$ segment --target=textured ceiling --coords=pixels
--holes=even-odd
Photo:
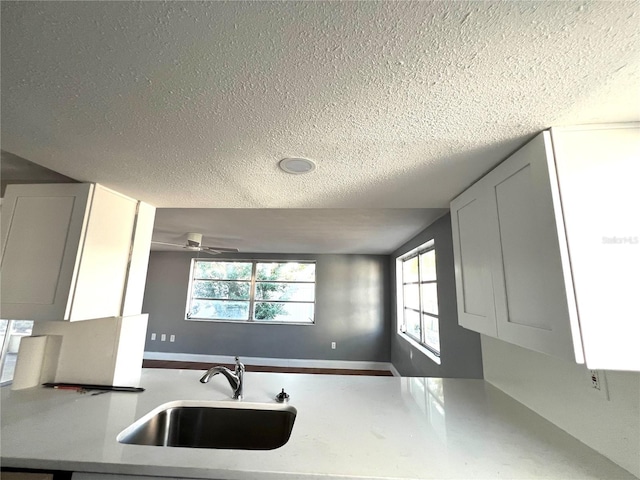
[[[640,10],[639,2],[525,2],[25,2],[2,2],[2,148],[75,179],[98,182],[160,207],[335,208],[447,207],[450,199],[539,130],[554,125],[639,120]],[[305,156],[317,161],[317,170],[306,176],[290,176],[278,170],[277,163],[284,156]]]
[[[203,233],[203,245],[237,248],[242,252],[297,253],[330,253],[389,254],[445,213],[447,209],[158,209],[156,217],[153,239],[162,242],[185,244],[187,232]],[[177,250],[169,247],[153,245],[152,250]]]

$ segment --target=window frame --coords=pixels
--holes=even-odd
[[[396,302],[397,312],[396,319],[398,335],[440,366],[441,362],[441,348],[437,350],[426,342],[425,315],[438,321],[438,337],[440,342],[440,315],[438,287],[437,262],[437,254],[435,240],[432,239],[397,257],[396,258]],[[436,272],[435,280],[423,280],[421,273],[420,256],[430,251],[434,251]],[[429,312],[425,310],[422,297],[423,294],[422,289],[423,284],[432,284],[436,285],[436,300],[438,303],[438,313]],[[407,327],[405,315],[405,310],[410,310],[419,314],[420,322],[420,340],[407,331]],[[405,285],[418,285],[419,310],[405,306]],[[413,282],[404,282],[403,264],[417,257],[418,267],[418,280]]]
[[[243,324],[276,325],[315,325],[316,317],[316,287],[317,281],[315,277],[317,261],[313,260],[254,259],[202,258],[191,258],[187,296],[184,319],[190,321],[215,322]],[[229,279],[214,279],[223,282],[237,282],[250,283],[248,300],[219,299],[194,297],[192,294],[195,282],[199,280],[214,280],[195,278],[195,267],[198,262],[239,263],[251,263],[251,278],[239,280]],[[190,313],[192,302],[199,299],[209,300],[245,302],[249,304],[249,312],[248,319],[226,319],[194,317]],[[256,303],[312,304],[312,321],[278,321],[254,319]],[[257,270],[258,264],[280,263],[314,264],[314,281],[302,281],[272,280],[263,281],[257,280]],[[257,298],[257,286],[260,283],[313,284],[313,301],[289,300],[262,300]]]

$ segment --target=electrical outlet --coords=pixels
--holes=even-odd
[[[603,399],[609,400],[609,395],[607,381],[605,372],[601,370],[588,370],[590,378],[592,390],[593,389],[598,392]]]
[[[150,339],[153,341],[157,340],[156,339],[156,333],[151,333],[151,335]]]
[[[336,347],[336,342],[331,342],[331,349],[334,349],[335,351]]]
[[[170,340],[168,341],[172,342],[175,342],[175,335],[171,334],[173,335],[170,335]]]
[[[161,334],[160,340],[163,342],[167,341],[166,340],[166,334]]]

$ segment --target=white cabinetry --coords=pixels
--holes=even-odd
[[[453,241],[455,256],[455,276],[458,306],[458,317],[460,325],[472,330],[495,337],[497,331],[490,266],[488,259],[490,236],[489,221],[490,217],[488,195],[489,191],[482,179],[461,194],[451,205],[451,210],[453,230]]]
[[[485,177],[489,193],[489,223],[492,227],[489,257],[493,281],[498,337],[505,340],[534,350],[583,363],[582,350],[570,277],[565,278],[564,273],[569,268],[565,241],[560,247],[559,236],[564,238],[563,226],[553,160],[553,151],[549,132],[543,132],[515,153]],[[572,319],[576,335],[572,337]]]
[[[633,304],[640,289],[640,195],[636,184],[640,178],[640,128],[636,125],[552,129],[541,133],[453,201],[451,205],[459,323],[465,327],[533,350],[582,363],[593,369],[640,370],[640,314]]]
[[[615,129],[593,128],[588,130],[570,129],[552,129],[553,142],[572,277],[586,362],[590,368],[629,370],[640,371],[640,310],[637,305],[640,292],[640,124]]]
[[[8,185],[3,201],[1,275],[2,318],[37,320],[66,320],[73,321],[121,315],[126,302],[137,303],[126,298],[127,282],[130,275],[130,254],[136,238],[144,237],[141,226],[148,230],[152,228],[155,211],[152,206],[145,210],[146,220],[138,222],[139,202],[97,184],[44,184],[40,185]],[[147,258],[149,245],[145,247]]]

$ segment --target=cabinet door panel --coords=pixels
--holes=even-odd
[[[98,185],[95,190],[89,218],[87,231],[83,246],[83,253],[78,271],[73,303],[68,313],[69,319],[73,321],[120,315],[121,312],[137,205],[136,201]]]
[[[13,220],[10,225],[11,235],[6,247],[3,266],[5,279],[2,285],[2,298],[5,303],[32,303],[46,305],[54,305],[60,274],[60,267],[62,263],[74,205],[74,197],[19,197],[16,201]],[[51,219],[58,219],[58,228],[51,229]]]
[[[83,232],[87,202],[92,186],[85,184],[61,185],[44,185],[14,186],[7,187],[3,208],[2,226],[3,230],[2,275],[2,314],[4,318],[40,320],[62,320],[69,301],[69,291],[78,253],[78,244]]]
[[[491,187],[490,211],[498,227],[493,231],[494,237],[491,241],[497,328],[499,338],[541,352],[581,362],[582,350],[574,350],[570,324],[570,308],[575,309],[575,304],[568,304],[563,258],[560,253],[556,213],[557,183],[553,194],[548,170],[553,167],[552,151],[548,132],[544,132],[519,150],[489,174],[486,178]]]
[[[549,247],[548,242],[540,240],[538,215],[533,184],[531,164],[526,166],[496,185],[494,194],[498,212],[499,230],[499,237],[503,267],[504,286],[506,293],[507,322],[548,330],[552,330],[550,323],[555,313],[547,295],[545,272],[549,260],[554,256],[544,249]]]
[[[129,270],[126,285],[122,310],[122,315],[127,316],[140,314],[142,309],[152,236],[156,208],[143,202],[139,202],[138,209],[133,236],[133,243]]]
[[[459,324],[469,329],[492,336],[496,335],[495,313],[493,301],[492,280],[490,271],[489,252],[487,241],[487,230],[486,197],[477,196],[482,190],[477,184],[454,200],[451,204],[457,302]]]

